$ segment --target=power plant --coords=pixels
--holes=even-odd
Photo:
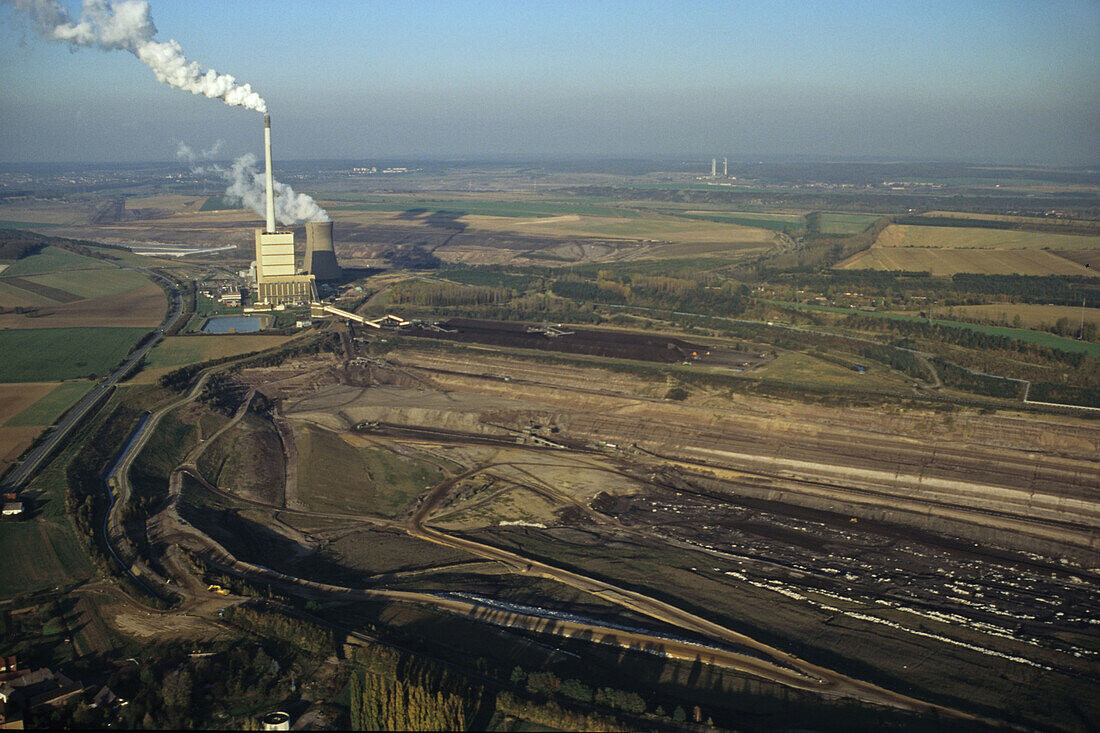
[[[329,222],[309,222],[305,223],[306,237],[306,246],[304,262],[304,272],[315,277],[319,281],[327,281],[339,279],[342,275],[342,271],[336,259],[332,237],[333,223]]]
[[[266,222],[264,228],[255,230],[256,284],[254,301],[257,306],[272,306],[305,303],[317,300],[315,277],[311,274],[299,274],[295,266],[294,243],[294,231],[277,229],[275,217],[274,182],[272,162],[271,129],[270,115],[265,115],[264,143],[265,147]],[[327,247],[331,261],[327,273],[334,267],[339,271],[332,248],[331,235],[331,223],[328,223]]]

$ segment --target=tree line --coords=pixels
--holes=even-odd
[[[470,704],[464,695],[452,691],[448,692],[403,679],[391,679],[378,675],[356,671],[351,674],[349,694],[349,709],[352,728],[356,730],[390,730],[449,731],[467,730],[470,714]]]

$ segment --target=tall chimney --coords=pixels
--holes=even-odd
[[[264,121],[265,125],[265,131],[264,135],[265,145],[266,175],[265,173],[266,195],[266,233],[274,233],[276,230],[273,182],[272,156],[271,141],[271,123],[269,115],[265,115]]]

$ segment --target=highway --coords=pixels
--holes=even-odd
[[[174,282],[149,269],[123,265],[118,266],[139,272],[166,285],[172,296],[166,316],[160,327],[155,331],[155,335],[129,354],[119,366],[106,376],[74,406],[68,410],[60,421],[48,431],[38,443],[5,477],[0,485],[7,491],[21,489],[57,450],[64,445],[77,425],[104,402],[117,384],[125,378],[149,351],[183,315],[182,295]]]

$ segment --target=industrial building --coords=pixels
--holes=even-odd
[[[339,279],[342,275],[342,271],[336,259],[333,242],[333,222],[307,222],[305,226],[306,232],[306,245],[304,265],[304,273],[312,275],[319,281],[329,281]]]
[[[255,230],[256,281],[255,304],[272,306],[308,303],[317,299],[314,275],[309,274],[298,274],[295,266],[294,245],[294,232],[276,229],[274,199],[270,116],[265,116],[266,204],[266,227]]]

